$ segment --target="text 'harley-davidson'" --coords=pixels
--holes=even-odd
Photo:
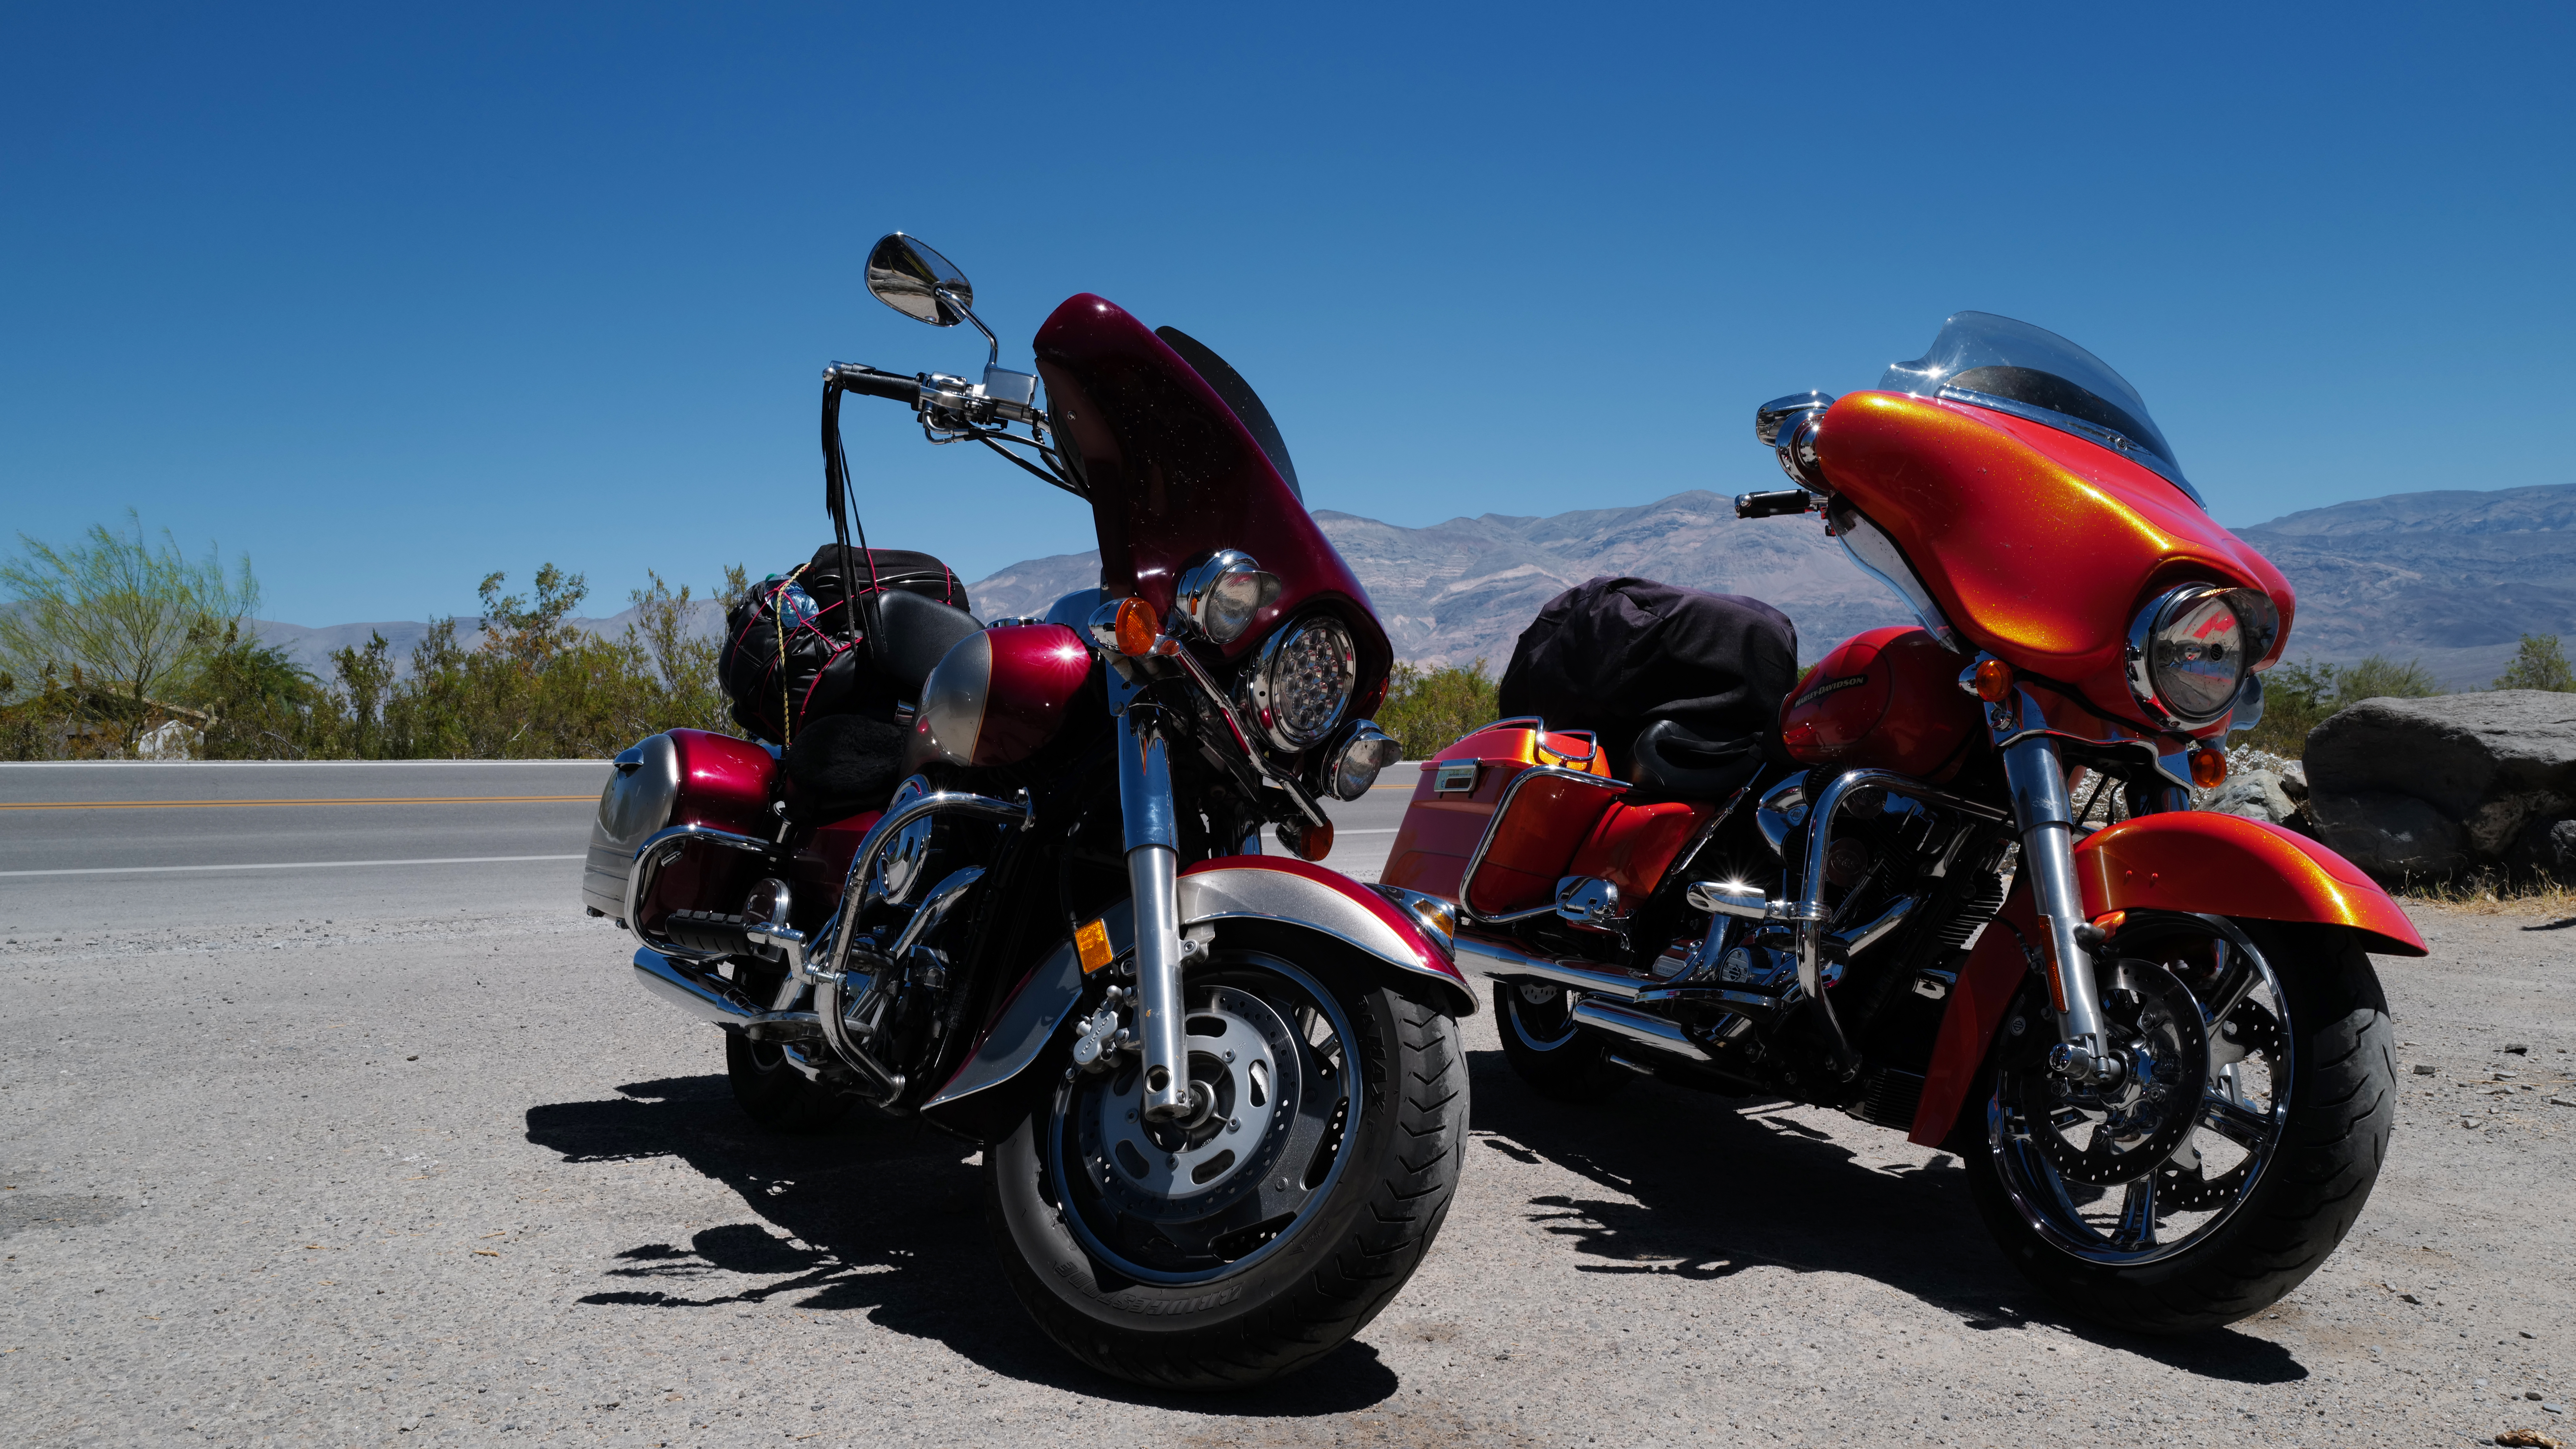
[[[1985,313],[1958,313],[1921,360],[1892,367],[1874,392],[1786,397],[1758,410],[1757,431],[1798,486],[1737,499],[1739,517],[1817,513],[1858,563],[1905,598],[1922,623],[1850,638],[1799,678],[1788,620],[1755,601],[1665,591],[1775,641],[1715,666],[1735,696],[1768,701],[1735,738],[1696,734],[1671,706],[1608,729],[1581,687],[1459,741],[1424,769],[1385,878],[1457,902],[1457,958],[1490,976],[1505,1057],[1538,1090],[1572,1101],[1599,1098],[1641,1072],[1734,1097],[1761,1093],[1836,1108],[1961,1154],[1987,1225],[2024,1273],[2079,1312],[2135,1331],[2174,1332],[2234,1321],[2275,1302],[2317,1267],[2355,1221],[2384,1157],[2396,1101],[2388,1011],[2366,953],[2425,954],[2409,919],[2363,872],[2313,840],[2244,818],[2191,810],[2189,788],[2223,779],[2225,735],[2260,718],[2261,672],[2282,657],[2295,601],[2278,570],[2209,517],[2133,388],[2092,355],[2049,332]],[[1547,682],[1516,652],[1503,708]],[[1720,693],[1666,678],[1660,698]]]
[[[825,372],[823,439],[835,541],[816,570],[764,585],[732,647],[754,662],[804,648],[829,661],[806,686],[736,706],[775,737],[756,741],[675,729],[620,756],[593,835],[584,897],[636,933],[641,983],[724,1032],[737,1099],[778,1127],[817,1126],[859,1101],[981,1142],[987,1215],[1014,1291],[1050,1337],[1098,1369],[1145,1384],[1206,1389],[1253,1384],[1311,1363],[1346,1340],[1388,1303],[1428,1250],[1458,1178],[1468,1099],[1456,1017],[1476,1004],[1453,959],[1447,903],[1401,888],[1364,886],[1315,864],[1333,840],[1325,802],[1360,798],[1398,747],[1364,716],[1383,696],[1392,654],[1364,590],[1304,509],[1284,442],[1253,389],[1206,346],[1086,294],[1060,305],[1035,337],[1036,375],[1005,370],[964,277],[939,254],[897,233],[870,253],[868,288],[894,309],[939,327],[969,322],[993,344],[982,380],[836,364]],[[1041,618],[991,622],[887,580],[857,523],[837,420],[844,392],[905,403],[933,442],[975,441],[1091,504],[1102,562],[1101,587],[1062,598]],[[835,715],[806,708],[837,668],[878,688]],[[1261,831],[1274,825],[1301,860],[1260,854]]]

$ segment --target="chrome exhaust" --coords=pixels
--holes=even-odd
[[[1620,999],[1633,999],[1642,991],[1658,985],[1653,978],[1585,961],[1529,955],[1512,945],[1460,931],[1454,941],[1458,964],[1463,968],[1471,965],[1490,978],[1536,980]]]
[[[651,948],[638,948],[632,962],[639,981],[651,992],[700,1022],[741,1027],[767,1014],[732,990],[728,982],[694,973]]]
[[[1571,1011],[1571,1019],[1577,1024],[1591,1027],[1664,1052],[1705,1060],[1709,1054],[1690,1038],[1678,1023],[1634,1008],[1595,998],[1577,1000]]]

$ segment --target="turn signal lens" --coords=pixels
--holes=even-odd
[[[1120,652],[1132,656],[1142,656],[1150,654],[1160,633],[1152,606],[1141,597],[1131,596],[1122,600],[1117,607],[1114,626],[1116,646]]]
[[[2190,773],[2195,785],[2203,789],[2214,789],[2226,779],[2228,772],[2228,761],[2224,752],[2213,748],[2203,747],[2192,751],[2190,758]]]
[[[1979,662],[1974,669],[1975,692],[1978,698],[1988,703],[1999,703],[2010,697],[2014,684],[2014,674],[2011,666],[1999,659],[1989,657]]]
[[[1286,830],[1281,832],[1283,839],[1300,858],[1311,862],[1323,860],[1330,852],[1334,839],[1334,826],[1328,821],[1320,825],[1309,824],[1291,836]]]

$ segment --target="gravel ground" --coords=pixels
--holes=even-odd
[[[1488,1017],[1472,1025],[1474,1134],[1462,1191],[1430,1261],[1382,1318],[1317,1371],[1247,1397],[1168,1399],[1092,1377],[1036,1336],[992,1267],[979,1222],[972,1154],[914,1126],[864,1118],[824,1140],[778,1141],[748,1132],[725,1094],[718,1040],[633,989],[617,932],[559,911],[31,938],[0,945],[0,1154],[0,1418],[17,1444],[546,1442],[674,1445],[799,1443],[1546,1444],[2447,1444],[2530,1425],[2563,1435],[2571,1375],[2573,1108],[2570,921],[2422,910],[2432,961],[2381,961],[2411,1076],[2390,1163],[2353,1239],[2301,1291],[2261,1319],[2185,1341],[2110,1336],[2034,1300],[1982,1234],[1955,1163],[1830,1113],[1706,1099],[1643,1081],[1609,1108],[1562,1109],[1521,1090],[1496,1052]]]

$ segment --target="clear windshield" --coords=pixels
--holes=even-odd
[[[2136,390],[2099,358],[2063,337],[2031,325],[1989,313],[1965,311],[1949,317],[1922,359],[1890,365],[1879,385],[1882,390],[1942,398],[2010,413],[2111,448],[2170,480],[2197,503],[2204,502],[2184,474]]]

